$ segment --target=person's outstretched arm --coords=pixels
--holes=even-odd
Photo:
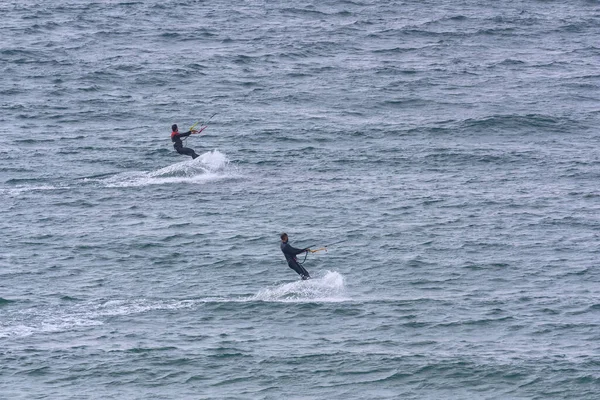
[[[296,255],[304,252],[308,250],[309,249],[301,249],[295,248],[288,244],[289,252],[289,254],[294,255]]]
[[[179,132],[174,135],[173,134],[173,138],[178,137],[176,138],[181,138],[190,136],[192,133],[192,131],[188,131],[188,132],[179,133]]]

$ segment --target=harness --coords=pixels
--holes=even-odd
[[[301,262],[296,259],[296,261],[299,265],[304,266],[302,265],[306,262],[308,255],[309,252],[307,251],[306,250],[304,258]]]

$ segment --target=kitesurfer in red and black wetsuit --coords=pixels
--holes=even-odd
[[[179,133],[178,127],[175,123],[172,127],[171,140],[172,140],[174,149],[180,154],[191,156],[194,159],[198,157],[194,150],[190,148],[184,147],[181,138],[187,137],[193,134],[202,132],[205,127],[199,130],[192,130],[183,133]]]

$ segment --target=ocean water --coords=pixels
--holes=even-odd
[[[599,1],[326,1],[63,0],[7,0],[0,3],[0,399],[596,399],[600,397],[600,5]],[[314,278],[301,282],[279,251],[279,233],[284,230],[295,247],[330,245],[327,251],[308,255],[305,265]],[[171,123],[184,129],[215,114],[205,132],[186,141],[202,156],[195,160],[175,153],[169,139]]]

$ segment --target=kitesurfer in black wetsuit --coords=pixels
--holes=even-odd
[[[281,249],[285,257],[289,267],[299,274],[302,280],[305,280],[310,278],[308,271],[297,261],[296,255],[311,250],[308,248],[302,249],[298,249],[291,246],[288,242],[288,236],[285,232],[280,235],[281,241]]]
[[[193,134],[202,132],[205,127],[199,130],[192,130],[183,133],[179,133],[178,127],[175,123],[172,127],[171,140],[172,140],[174,149],[180,154],[191,156],[194,159],[198,157],[194,150],[190,148],[184,147],[181,138],[187,137]]]

